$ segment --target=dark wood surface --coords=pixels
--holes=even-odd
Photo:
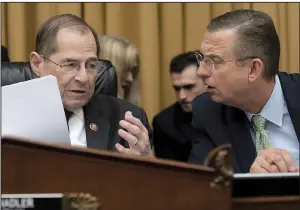
[[[233,201],[233,209],[236,210],[299,210],[300,208],[300,196],[276,196],[272,197],[266,197],[246,198],[234,198]]]
[[[192,210],[227,210],[231,209],[231,188],[226,188],[218,190],[211,188],[209,184],[216,175],[214,169],[188,164],[152,158],[139,157],[135,158],[131,157],[126,157],[116,153],[96,150],[75,148],[73,147],[29,142],[18,139],[4,138],[2,142],[2,193],[54,193],[87,192],[99,197],[104,210],[167,210],[181,210],[185,209]]]

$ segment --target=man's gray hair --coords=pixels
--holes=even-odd
[[[61,14],[52,17],[43,23],[40,27],[37,34],[36,41],[36,46],[35,51],[40,54],[44,56],[48,57],[53,53],[56,51],[56,38],[58,33],[61,29],[68,28],[72,28],[82,33],[83,34],[87,33],[92,32],[93,36],[94,36],[97,48],[97,55],[99,54],[100,48],[99,42],[95,30],[82,19],[74,15],[70,14]]]
[[[234,52],[237,58],[252,57],[256,57],[262,60],[264,64],[265,68],[264,77],[267,79],[271,79],[277,74],[279,70],[280,48],[280,43],[278,35],[275,26],[271,17],[265,13],[260,11],[246,10],[237,10],[228,12],[213,19],[211,21],[207,27],[208,32],[213,32],[226,29],[235,29],[236,31],[237,37],[234,49]]]

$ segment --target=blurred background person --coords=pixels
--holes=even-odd
[[[105,59],[111,61],[115,68],[117,72],[118,82],[118,97],[127,101],[136,105],[140,105],[139,84],[139,56],[137,48],[128,40],[124,38],[119,36],[108,35],[98,36],[101,48],[99,56],[100,59]]]
[[[170,75],[173,87],[176,95],[177,101],[154,117],[153,122],[153,137],[154,149],[157,157],[187,162],[190,153],[192,144],[192,140],[196,138],[195,131],[191,125],[192,117],[192,102],[195,97],[205,92],[206,86],[203,80],[197,75],[198,63],[194,52],[186,52],[176,56],[171,60],[170,67]]]

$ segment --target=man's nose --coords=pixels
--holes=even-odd
[[[133,83],[133,74],[130,72],[128,72],[126,79],[126,81],[131,83],[132,81]]]
[[[179,92],[179,98],[180,100],[184,100],[188,97],[187,96],[185,91],[182,87]]]
[[[88,80],[88,75],[87,71],[85,67],[82,67],[76,71],[75,80],[80,82],[83,83],[87,82]]]
[[[211,76],[211,71],[208,70],[201,65],[200,65],[198,69],[197,70],[197,75],[200,77],[206,78]]]

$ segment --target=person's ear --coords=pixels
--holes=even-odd
[[[262,73],[263,75],[263,70],[264,66],[263,62],[258,58],[256,58],[252,60],[251,63],[248,74],[248,79],[250,83],[254,82]]]
[[[41,76],[42,73],[43,59],[39,54],[35,52],[31,52],[30,55],[30,62],[31,68],[33,71],[37,76]]]

